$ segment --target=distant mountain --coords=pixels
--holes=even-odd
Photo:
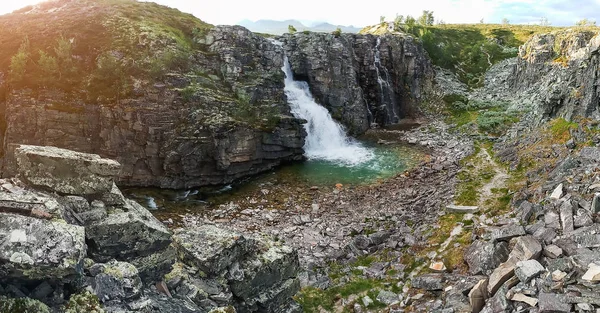
[[[305,31],[305,30],[317,32],[331,32],[339,28],[344,32],[351,33],[358,33],[361,29],[353,26],[334,25],[329,23],[322,23],[311,27],[307,26],[296,20],[286,20],[282,21],[270,20],[259,20],[254,22],[249,20],[243,20],[238,24],[245,27],[254,32],[265,33],[279,35],[288,32],[288,26],[293,25],[297,31]]]

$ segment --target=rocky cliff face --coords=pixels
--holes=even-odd
[[[421,45],[408,36],[388,35],[378,37],[371,35],[302,33],[283,36],[284,48],[241,27],[211,26],[180,12],[157,5],[126,0],[110,1],[84,1],[60,0],[23,9],[0,19],[1,35],[8,38],[7,48],[0,53],[0,95],[2,150],[2,171],[5,178],[14,174],[13,144],[49,145],[93,153],[118,160],[123,166],[117,182],[122,185],[153,186],[178,189],[198,186],[230,183],[240,178],[266,171],[286,162],[302,160],[305,133],[301,121],[292,116],[284,94],[284,76],[281,70],[285,53],[289,56],[296,78],[307,80],[318,102],[323,105],[354,134],[362,134],[374,123],[382,126],[396,123],[401,118],[412,115],[434,75]],[[11,58],[18,55],[26,57],[20,73],[11,70]],[[87,15],[86,27],[75,27],[82,15]],[[43,69],[43,56],[57,64]],[[33,34],[23,33],[23,29],[37,29]],[[37,50],[48,50],[37,60]],[[52,21],[48,24],[36,23],[37,19]],[[67,47],[59,54],[57,49],[53,45]],[[60,18],[68,18],[69,22],[59,23]],[[73,37],[65,39],[64,32]]]
[[[22,145],[15,148],[18,178],[0,180],[0,236],[4,239],[0,243],[0,312],[105,312],[170,312],[299,312],[299,306],[290,298],[300,289],[297,274],[299,265],[297,251],[262,237],[254,238],[240,233],[210,225],[202,225],[192,229],[180,228],[173,233],[139,204],[124,197],[114,183],[114,174],[121,164],[98,156],[52,147],[26,146]]]
[[[486,97],[497,97],[503,99],[514,99],[521,103],[531,104],[536,123],[550,118],[561,117],[568,119],[578,116],[600,118],[599,94],[597,89],[600,41],[597,36],[597,32],[569,29],[534,36],[520,48],[518,58],[496,64],[486,75],[486,86],[483,93]]]
[[[83,99],[72,99],[70,95],[61,92],[43,91],[13,91],[4,102],[4,115],[6,126],[3,149],[7,155],[11,155],[11,143],[50,145],[90,152],[116,159],[124,165],[118,183],[125,185],[158,186],[168,188],[184,188],[193,186],[228,183],[240,178],[270,169],[284,162],[302,159],[305,132],[300,121],[291,116],[283,93],[282,50],[268,41],[240,27],[215,27],[200,40],[206,51],[199,51],[193,55],[195,74],[172,73],[162,82],[141,86],[135,91],[138,96],[107,104],[91,103]],[[5,158],[4,175],[9,177],[13,172],[9,158]]]
[[[418,112],[418,104],[424,97],[425,92],[430,89],[434,73],[422,45],[409,36],[389,34],[382,36],[347,34],[336,35],[321,33],[297,33],[283,35],[282,40],[296,79],[307,81],[316,100],[330,111],[333,117],[339,120],[354,134],[360,134],[369,129],[372,122],[382,126],[394,124],[401,118],[413,116]]]

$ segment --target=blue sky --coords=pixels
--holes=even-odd
[[[558,0],[411,0],[376,0],[370,5],[364,2],[358,5],[351,5],[352,1],[344,0],[305,0],[301,1],[257,0],[152,0],[155,2],[177,8],[183,11],[191,13],[212,24],[234,24],[244,19],[256,20],[261,19],[273,19],[277,20],[294,19],[305,21],[326,21],[336,24],[363,26],[377,23],[382,15],[391,20],[397,14],[408,15],[418,15],[424,10],[432,10],[436,19],[449,23],[477,23],[483,18],[485,22],[498,23],[505,17],[513,24],[521,23],[525,24],[538,23],[542,17],[546,17],[552,25],[563,26],[573,25],[577,21],[584,18],[595,20],[600,16],[600,0],[578,0],[574,1]],[[40,2],[40,0],[26,0],[14,1],[0,0],[0,14],[8,13],[26,5]]]

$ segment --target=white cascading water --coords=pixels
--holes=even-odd
[[[290,64],[286,56],[282,69],[285,74],[285,92],[291,108],[291,112],[295,117],[304,119],[308,121],[304,126],[307,133],[306,141],[304,147],[306,157],[310,159],[325,160],[343,164],[347,166],[353,166],[358,165],[373,159],[375,155],[371,150],[363,146],[358,142],[347,136],[342,126],[333,119],[327,109],[316,103],[312,95],[306,82],[298,81],[294,80]]]
[[[380,48],[381,40],[378,36],[376,43],[374,54],[374,66],[376,71],[378,83],[380,88],[380,92],[381,104],[386,106],[387,113],[389,118],[388,122],[393,123],[398,122],[399,118],[395,109],[395,98],[393,90],[390,83],[389,74],[386,68],[381,64],[380,52]],[[382,68],[385,75],[385,80],[381,75],[380,71],[380,67]]]

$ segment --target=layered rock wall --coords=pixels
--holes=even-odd
[[[59,92],[39,90],[33,91],[14,91],[4,102],[3,116],[6,127],[3,136],[4,165],[3,176],[8,177],[15,173],[12,155],[12,144],[48,145],[94,153],[117,160],[124,165],[117,182],[122,185],[153,186],[168,188],[177,188],[226,183],[273,168],[284,162],[302,159],[305,132],[300,121],[290,115],[283,90],[283,75],[281,71],[283,52],[279,47],[241,27],[216,27],[208,33],[201,44],[207,52],[201,50],[193,56],[199,74],[170,73],[164,83],[142,84],[134,89],[135,97],[120,100],[116,103],[93,103]],[[256,111],[261,106],[272,108],[269,115],[256,118],[243,113]]]
[[[360,134],[369,129],[372,122],[382,126],[398,123],[398,119],[415,116],[419,109],[419,102],[424,99],[427,91],[431,90],[434,72],[423,46],[412,37],[407,35],[385,35],[381,36],[350,34],[335,35],[324,33],[298,33],[283,35],[282,40],[296,79],[307,81],[317,102],[324,106],[354,134]]]

